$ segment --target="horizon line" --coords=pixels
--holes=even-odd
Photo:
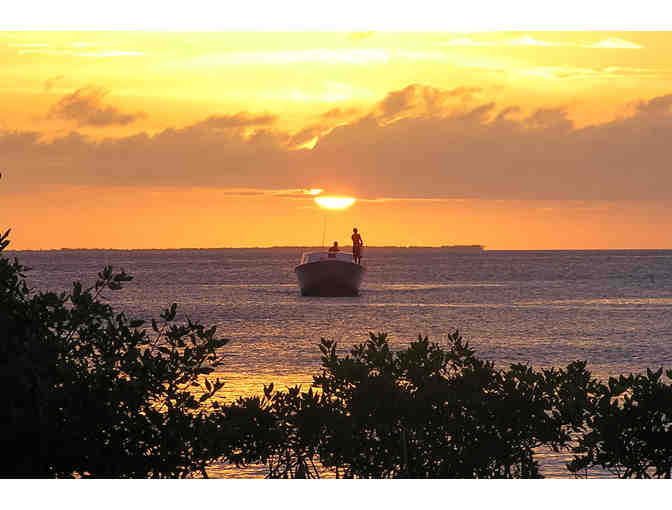
[[[80,247],[76,248],[63,247],[59,248],[30,248],[18,249],[6,248],[3,252],[42,252],[65,251],[192,251],[215,250],[266,250],[277,249],[328,250],[327,246],[293,245],[276,245],[272,246],[240,246],[200,247],[156,248],[103,248],[99,247],[89,248]],[[482,247],[478,253],[486,252],[517,251],[633,251],[672,251],[672,247],[666,248],[662,247],[656,248],[536,248],[486,249],[484,245],[472,245],[377,245],[365,246],[365,249],[419,249],[450,250],[455,247],[466,248]],[[351,245],[340,245],[344,248],[351,248]]]

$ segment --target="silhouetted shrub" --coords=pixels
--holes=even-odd
[[[646,375],[640,374],[610,378],[607,384],[600,384],[590,402],[585,429],[578,439],[578,444],[574,449],[574,460],[567,466],[570,471],[577,474],[590,468],[600,467],[622,478],[670,478],[672,474],[672,386],[662,380],[662,368],[655,372],[648,370]],[[672,371],[668,370],[665,375],[672,379]]]
[[[214,327],[208,329],[190,321],[185,325],[175,325],[176,304],[163,312],[161,325],[152,319],[150,333],[143,329],[143,321],[127,319],[102,301],[102,292],[119,290],[131,277],[106,266],[91,289],[83,289],[81,283],[74,283],[71,293],[35,293],[28,289],[24,277],[25,266],[0,256],[0,383],[7,398],[3,401],[5,418],[0,426],[0,435],[4,443],[0,472],[1,477],[183,477],[199,472],[204,475],[207,463],[223,454],[226,423],[216,411],[218,404],[209,400],[223,385],[218,379],[212,382],[205,378],[222,362],[217,350],[228,342],[216,336]],[[8,245],[8,231],[0,237],[0,252]]]
[[[563,370],[550,369],[537,372],[526,366],[514,365],[507,370],[496,370],[493,363],[478,359],[457,332],[448,336],[448,347],[444,348],[421,337],[406,349],[396,353],[391,350],[386,334],[371,335],[367,342],[353,348],[348,356],[338,357],[335,342],[321,339],[322,371],[314,380],[315,391],[302,392],[297,386],[286,391],[274,391],[272,386],[266,387],[264,398],[240,399],[236,404],[242,408],[255,406],[268,411],[275,421],[267,430],[276,430],[276,436],[266,435],[265,448],[256,450],[247,460],[267,462],[269,468],[268,477],[295,477],[320,476],[320,466],[337,476],[363,478],[524,478],[540,476],[534,450],[542,445],[557,450],[569,447],[572,431],[580,429],[593,382],[583,362],[575,362]]]

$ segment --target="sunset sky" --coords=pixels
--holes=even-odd
[[[12,228],[13,249],[229,247],[320,244],[326,218],[327,240],[347,244],[352,227],[357,225],[367,245],[483,244],[488,249],[672,248],[672,32],[597,31],[392,32],[386,31],[273,32],[43,31],[0,31],[0,229]],[[307,190],[321,188],[324,195],[352,196],[358,200],[345,211],[321,210]]]

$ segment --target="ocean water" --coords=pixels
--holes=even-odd
[[[597,378],[672,366],[672,251],[487,251],[467,255],[426,248],[367,248],[363,262],[367,270],[359,298],[301,297],[293,270],[303,250],[299,248],[260,249],[153,250],[139,251],[96,250],[30,251],[11,253],[33,269],[28,274],[29,284],[40,290],[67,290],[73,280],[93,283],[98,272],[108,263],[135,276],[120,292],[107,292],[110,303],[133,318],[159,318],[160,311],[174,302],[178,303],[178,319],[187,316],[208,326],[216,324],[221,335],[232,340],[225,348],[226,364],[217,375],[226,381],[225,398],[262,393],[263,385],[272,382],[279,388],[301,383],[306,390],[319,370],[319,338],[337,339],[343,352],[366,339],[369,332],[388,332],[394,347],[402,348],[420,334],[440,343],[446,336],[457,328],[479,356],[504,367],[511,363],[528,363],[535,368],[562,367],[575,360],[587,360],[589,369]],[[564,464],[570,457],[541,451],[539,460],[547,477],[568,477]],[[263,469],[254,466],[243,471],[227,466],[213,466],[211,477],[244,477],[263,476]],[[590,476],[606,476],[596,471]]]

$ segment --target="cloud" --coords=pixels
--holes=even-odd
[[[77,90],[71,94],[65,96],[55,105],[50,110],[49,117],[76,121],[78,125],[99,127],[118,124],[124,125],[132,123],[139,118],[144,117],[144,113],[127,114],[120,111],[116,107],[102,105],[102,100],[108,92],[98,87],[88,86]]]
[[[493,103],[484,103],[464,112],[456,112],[440,117],[405,117],[384,126],[368,118],[336,129],[321,139],[310,154],[312,166],[320,165],[326,175],[344,173],[340,179],[341,185],[378,196],[464,197],[498,199],[648,199],[672,197],[672,176],[667,169],[672,150],[664,141],[672,134],[671,95],[643,102],[632,117],[580,129],[575,128],[564,109],[541,109],[527,116],[522,116],[516,106],[499,110]]]
[[[476,40],[469,38],[462,37],[440,42],[438,46],[449,47],[568,47],[583,48],[606,49],[642,49],[644,46],[619,38],[609,38],[595,42],[553,41],[545,41],[537,39],[528,35],[525,35],[518,38],[514,38],[500,41],[484,40]]]
[[[245,112],[241,112],[234,115],[213,115],[196,125],[208,128],[212,128],[225,129],[255,126],[269,125],[275,122],[276,117],[272,115],[251,116]]]
[[[480,41],[476,41],[469,38],[459,37],[461,38],[456,38],[449,41],[443,41],[439,43],[438,42],[439,46],[454,47],[468,47],[477,46],[481,47],[488,46],[494,46],[497,44],[493,42]]]
[[[648,101],[640,101],[637,105],[637,113],[640,117],[653,118],[658,118],[664,121],[669,117],[672,111],[672,94],[668,94],[668,95],[656,97]]]
[[[50,90],[54,86],[56,82],[64,78],[64,75],[59,75],[45,80],[44,86],[44,90],[46,91]]]
[[[324,126],[317,125],[313,126],[309,126],[301,130],[292,136],[290,143],[290,148],[298,148],[306,145],[312,142],[323,133],[326,129]]]
[[[261,196],[271,196],[289,198],[305,199],[316,195],[315,191],[321,192],[323,190],[314,190],[297,188],[295,189],[279,189],[257,188],[230,188],[226,189],[218,190],[218,194],[223,196],[238,197]]]
[[[50,46],[46,43],[9,43],[8,45],[9,47],[28,48],[44,48]]]
[[[558,46],[562,46],[562,43],[554,42],[542,41],[526,35],[518,39],[513,39],[508,41],[508,45],[513,46],[538,46],[545,47]]]
[[[590,68],[592,67],[578,67],[566,65],[560,66],[535,66],[506,71],[510,73],[539,77],[550,79],[609,79],[630,77],[637,78],[662,78],[669,77],[672,73],[667,70],[650,68],[630,67],[611,66]]]
[[[82,52],[81,49],[60,49],[44,47],[28,47],[31,49],[22,49],[17,52],[21,55],[25,55],[30,54],[52,56],[65,56],[88,57],[99,57],[97,58],[110,57],[139,56],[143,56],[146,54],[142,51],[128,50],[106,50]]]
[[[614,49],[642,49],[644,46],[619,38],[610,38],[598,41],[599,42],[587,45],[583,47],[597,48]]]
[[[82,57],[94,57],[98,58],[109,57],[134,56],[143,56],[146,54],[141,51],[132,51],[112,50],[102,51],[97,51],[81,53],[74,53],[75,56]]]
[[[391,92],[369,111],[328,131],[318,123],[292,134],[276,129],[267,116],[248,113],[212,116],[180,129],[168,128],[152,136],[144,132],[132,136],[94,140],[76,132],[46,141],[39,132],[0,131],[0,151],[7,174],[13,176],[0,187],[0,193],[65,185],[154,186],[292,190],[319,188],[363,198],[476,198],[496,200],[550,199],[575,200],[672,200],[672,173],[668,172],[672,154],[672,94],[651,98],[635,104],[629,116],[582,128],[575,127],[564,108],[548,108],[527,112],[515,105],[478,100],[478,94],[460,87],[444,90],[416,84]],[[312,149],[297,149],[297,145],[315,135],[320,137]],[[462,98],[473,93],[472,101],[462,102]]]
[[[500,41],[482,40],[476,40],[469,38],[461,37],[445,41],[439,43],[439,46],[450,47],[504,47],[527,46],[545,47],[566,46],[575,46],[575,43],[553,42],[539,40],[527,35],[517,38]]]
[[[517,106],[510,106],[512,107],[507,107],[500,111],[497,115],[495,121],[500,123],[505,122],[514,114],[521,113],[522,109]]]
[[[473,87],[458,87],[452,90],[448,90],[417,84],[412,84],[400,90],[391,92],[378,104],[379,118],[386,120],[391,120],[403,115],[415,114],[420,115],[435,115],[443,112],[458,99],[464,103],[473,100],[474,96],[481,92],[481,88]]]
[[[385,49],[310,49],[308,50],[291,50],[256,52],[235,52],[194,58],[193,62],[209,65],[218,64],[227,64],[250,65],[254,64],[283,65],[304,62],[312,62],[330,64],[344,63],[353,64],[386,63],[392,58],[390,52]]]
[[[265,190],[265,194],[269,194],[282,197],[289,198],[293,198],[302,199],[311,198],[321,194],[325,190],[319,189],[300,189],[272,190]]]
[[[524,120],[525,125],[533,129],[550,129],[567,132],[571,130],[573,126],[572,121],[567,118],[567,112],[565,108],[554,109],[548,108],[543,108],[536,111]]]
[[[226,65],[238,65],[242,66],[255,65],[285,65],[299,63],[312,63],[328,65],[348,64],[357,65],[363,65],[386,64],[396,58],[414,60],[446,60],[447,56],[443,51],[398,51],[385,48],[342,48],[338,49],[317,48],[302,50],[252,51],[241,51],[225,52],[195,57],[190,60],[190,64],[199,67],[206,67]]]
[[[360,110],[357,108],[353,107],[348,109],[334,108],[329,110],[320,115],[321,118],[325,120],[339,120],[347,118],[351,118],[359,114]]]
[[[49,48],[45,46],[46,47],[37,47],[33,49],[22,49],[18,51],[18,55],[42,55],[55,56],[74,55],[74,50],[53,49]]]
[[[350,34],[349,33],[348,39],[357,41],[369,38],[375,34],[375,31],[364,31],[362,32],[354,32]]]

